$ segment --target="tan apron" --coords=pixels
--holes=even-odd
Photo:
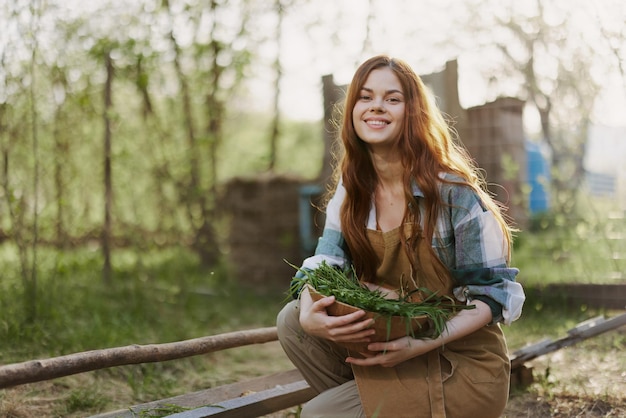
[[[474,333],[441,348],[409,360],[393,368],[352,366],[366,417],[386,418],[449,417],[472,416],[477,410],[482,412],[477,416],[488,417],[487,411],[497,409],[500,405],[494,405],[494,397],[504,398],[499,401],[503,410],[508,395],[509,367],[506,345],[499,326],[495,325],[482,328]],[[438,259],[431,256],[428,243],[421,237],[418,247],[417,272],[413,272],[413,281],[407,279],[412,273],[412,268],[401,241],[400,231],[408,238],[412,227],[408,224],[388,232],[368,230],[368,236],[378,258],[377,283],[388,287],[412,290],[417,286],[425,287],[442,295],[452,296],[453,282],[446,270]],[[464,370],[469,373],[457,373],[457,369]]]

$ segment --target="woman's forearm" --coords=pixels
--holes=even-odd
[[[436,343],[435,347],[441,346],[468,335],[489,324],[492,320],[492,314],[489,305],[479,300],[473,300],[470,304],[475,306],[475,309],[463,309],[446,323],[446,327],[440,336],[432,341]]]
[[[409,359],[429,352],[472,333],[490,323],[492,319],[491,309],[485,302],[475,300],[470,303],[475,306],[475,309],[464,309],[447,322],[445,330],[435,339],[415,339],[407,336],[394,341],[373,343],[368,345],[368,350],[379,354],[363,354],[363,357],[348,357],[346,361],[355,365],[366,366],[380,365],[384,367],[393,367]]]

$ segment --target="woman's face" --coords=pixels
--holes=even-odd
[[[354,106],[352,113],[353,125],[359,138],[372,147],[393,145],[401,134],[403,126],[405,109],[405,98],[400,81],[391,69],[386,67],[371,71],[361,90],[360,95]]]

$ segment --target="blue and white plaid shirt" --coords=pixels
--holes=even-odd
[[[456,184],[442,183],[440,189],[443,201],[447,204],[438,219],[437,228],[432,241],[432,245],[438,257],[449,270],[455,282],[454,289],[455,297],[461,301],[481,300],[491,307],[494,323],[501,322],[509,324],[520,317],[525,297],[522,286],[515,281],[519,270],[509,266],[506,260],[508,251],[502,231],[492,212],[485,207],[480,198],[471,188]],[[347,248],[341,229],[339,213],[347,192],[341,182],[327,206],[325,226],[314,255],[304,260],[302,270],[313,270],[325,260],[327,264],[345,268],[351,264],[347,254]],[[373,201],[366,228],[376,230],[376,209]],[[413,196],[423,212],[423,194],[417,185],[413,183]],[[444,173],[443,178],[459,181],[459,178]],[[298,272],[297,276],[302,276],[303,272]]]

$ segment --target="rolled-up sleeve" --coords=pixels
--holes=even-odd
[[[301,268],[295,274],[296,279],[303,278],[305,275],[304,271],[310,271],[314,270],[323,262],[331,266],[335,266],[343,269],[351,264],[347,255],[347,246],[343,235],[341,231],[340,218],[340,209],[346,193],[342,184],[340,184],[326,207],[326,217],[325,224],[322,235],[319,239],[314,255],[305,259],[302,264]],[[291,286],[294,297],[298,295],[300,289],[293,289],[298,280],[293,280]]]
[[[448,247],[447,254],[442,254],[442,261],[447,264],[455,283],[454,295],[461,301],[477,299],[490,305],[493,317],[492,322],[501,322],[509,324],[520,317],[525,297],[522,286],[515,280],[520,270],[508,265],[508,249],[504,234],[493,213],[485,207],[477,194],[467,187],[450,185],[445,195],[449,205],[449,222],[443,222],[444,228],[443,234],[451,235],[453,245]]]

